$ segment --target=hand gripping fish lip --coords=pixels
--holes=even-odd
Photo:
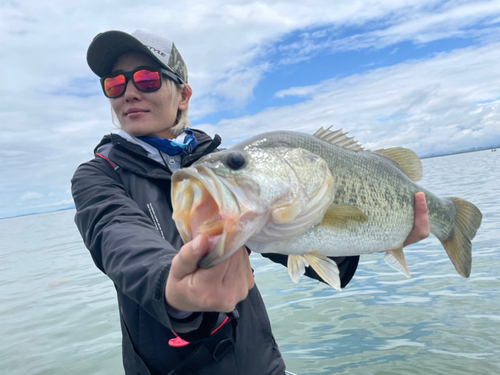
[[[199,266],[203,268],[208,268],[224,260],[245,243],[253,231],[245,231],[245,237],[241,236],[242,231],[238,230],[248,217],[253,216],[251,210],[241,211],[238,199],[226,185],[227,181],[216,176],[213,171],[202,166],[180,169],[172,176],[172,202],[174,210],[173,218],[184,242],[190,241],[200,233],[208,234],[211,252],[200,261]]]

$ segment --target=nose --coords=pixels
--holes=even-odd
[[[142,99],[140,91],[136,88],[131,80],[127,83],[127,85],[125,89],[124,98],[127,102],[136,100],[137,101]]]

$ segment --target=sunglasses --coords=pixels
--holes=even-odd
[[[138,90],[144,92],[153,92],[159,90],[162,84],[162,73],[179,85],[184,83],[173,73],[165,69],[159,69],[147,67],[140,67],[135,70],[129,72],[113,73],[100,79],[101,85],[105,96],[109,98],[117,98],[124,94],[125,90],[130,79]]]

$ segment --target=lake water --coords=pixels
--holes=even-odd
[[[382,254],[363,256],[355,276],[347,288],[340,292],[303,277],[297,285],[291,281],[284,267],[274,264],[256,254],[251,257],[256,279],[267,306],[275,335],[289,370],[299,374],[486,374],[500,374],[500,152],[483,151],[422,160],[425,178],[419,183],[437,195],[462,197],[476,204],[483,213],[483,222],[473,242],[473,264],[471,278],[465,279],[457,274],[438,240],[433,236],[405,249],[406,260],[413,278],[407,279],[384,263]],[[121,362],[121,338],[115,293],[112,283],[96,269],[73,222],[74,210],[0,220],[0,338],[0,374],[123,374]]]

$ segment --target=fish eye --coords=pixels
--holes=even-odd
[[[238,170],[244,167],[247,163],[247,161],[244,155],[239,152],[233,151],[224,156],[222,160],[225,165],[229,168],[233,170]]]

